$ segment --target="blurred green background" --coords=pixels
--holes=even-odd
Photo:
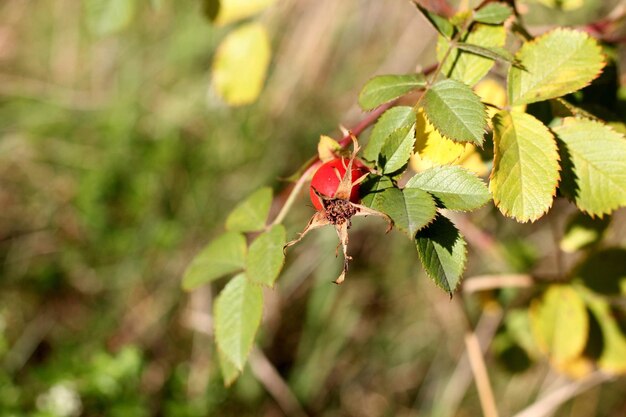
[[[383,223],[357,221],[351,236],[354,265],[344,287],[330,285],[338,270],[333,229],[321,231],[291,252],[276,290],[266,295],[265,317],[258,343],[279,374],[267,373],[262,356],[230,390],[223,387],[205,313],[223,283],[188,294],[179,289],[184,268],[199,249],[222,230],[227,211],[262,184],[283,190],[286,178],[314,153],[320,133],[339,135],[338,124],[353,125],[363,116],[355,105],[358,90],[372,74],[407,71],[434,63],[434,33],[409,2],[386,0],[279,0],[259,18],[270,28],[273,55],[269,76],[257,103],[236,109],[223,104],[209,86],[211,62],[216,46],[232,27],[214,27],[204,18],[200,1],[111,1],[108,9],[99,0],[1,1],[0,10],[0,416],[62,417],[67,416],[282,416],[291,392],[308,414],[330,416],[476,416],[482,413],[463,352],[466,307],[488,340],[497,330],[503,313],[493,294],[462,302],[439,292],[424,275],[413,247],[396,233],[385,237]],[[460,220],[479,225],[502,241],[502,259],[472,246],[468,276],[498,270],[526,272],[532,267],[554,270],[554,237],[574,208],[560,200],[551,215],[535,224],[522,226],[498,216],[491,206]],[[519,361],[502,361],[497,352],[488,356],[495,391],[503,415],[511,415],[561,379],[545,362],[526,368],[522,353]],[[559,410],[559,416],[626,416],[624,379],[588,391]],[[618,2],[596,2],[569,13],[551,9],[552,15],[593,22]],[[305,198],[288,218],[289,236],[300,230],[313,210]],[[626,244],[625,212],[616,213],[607,239],[616,244]],[[287,413],[299,416],[297,407]]]

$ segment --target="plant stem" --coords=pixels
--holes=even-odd
[[[279,212],[274,220],[267,227],[268,229],[277,224],[281,223],[293,205],[297,196],[312,173],[317,169],[321,162],[319,159],[311,164],[303,173],[298,179],[295,183],[287,199]]]

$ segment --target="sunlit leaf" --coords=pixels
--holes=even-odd
[[[610,221],[610,217],[598,218],[593,218],[581,212],[576,212],[567,222],[564,233],[560,243],[560,248],[566,252],[573,252],[590,246],[600,241]]]
[[[450,79],[446,79],[437,82],[425,93],[423,101],[425,114],[436,129],[447,138],[459,142],[471,142],[481,147],[486,127],[486,111],[478,96],[466,85],[461,82]]]
[[[537,119],[527,113],[502,111],[493,118],[494,132],[494,162],[489,187],[496,205],[504,215],[516,218],[519,222],[533,221],[539,218],[551,207],[559,179],[559,158],[555,141],[549,130]]]
[[[492,2],[494,3],[489,3],[475,12],[474,15],[474,20],[478,22],[489,24],[500,24],[504,22],[507,18],[511,16],[513,12],[512,8],[508,5],[504,3],[496,2]]]
[[[269,230],[258,236],[251,244],[248,251],[246,273],[247,277],[253,282],[272,287],[282,268],[284,261],[284,257],[283,248],[286,242],[286,232],[284,226],[280,225],[275,225]]]
[[[452,38],[454,31],[454,27],[450,21],[444,17],[437,14],[431,11],[424,7],[418,2],[414,2],[415,5],[433,27],[443,36],[448,38]]]
[[[247,280],[245,274],[239,274],[226,285],[216,300],[214,308],[215,326],[215,336],[218,347],[226,359],[239,370],[242,370],[253,344],[255,335],[260,324],[262,316],[263,300],[261,287]]]
[[[484,182],[472,173],[458,166],[442,166],[433,168],[417,174],[408,181],[405,187],[405,191],[409,188],[415,188],[427,191],[439,199],[447,209],[467,211],[482,207],[490,198],[490,194]]]
[[[327,162],[333,159],[337,158],[337,153],[342,149],[340,144],[334,139],[328,136],[321,135],[318,144],[318,158],[323,162]]]
[[[460,283],[467,259],[466,246],[464,238],[456,228],[452,222],[442,215],[438,215],[433,223],[417,233],[415,240],[418,253],[425,270],[435,283],[445,291],[451,294],[454,292]]]
[[[449,55],[442,68],[443,73],[448,75],[450,78],[461,81],[468,85],[472,86],[482,79],[489,71],[493,67],[495,58],[487,58],[471,52],[454,49]],[[475,27],[464,40],[464,45],[474,45],[478,47],[490,48],[495,47],[504,47],[506,38],[506,30],[501,26],[493,26],[480,24],[476,24]],[[442,59],[450,45],[449,41],[440,36],[437,46],[437,53],[438,59]],[[466,48],[471,48],[471,46],[466,46]]]
[[[272,200],[272,189],[269,187],[263,187],[255,192],[235,207],[226,219],[226,229],[230,231],[249,232],[261,230],[265,227],[266,222],[269,212]]]
[[[182,283],[184,289],[189,290],[219,278],[228,274],[243,270],[245,266],[246,248],[246,242],[244,236],[239,233],[229,232],[218,237],[207,245],[193,260],[185,272]]]
[[[585,304],[580,296],[571,286],[563,285],[552,285],[545,292],[540,300],[534,300],[530,309],[530,318],[531,326],[536,343],[540,350],[545,354],[557,365],[562,365],[578,357],[584,349],[588,335],[588,318]]]
[[[559,146],[563,167],[563,182],[560,190],[574,201],[579,208],[593,216],[609,214],[619,207],[626,205],[626,140],[623,135],[600,122],[590,120],[574,118],[566,118],[562,125],[554,129],[559,141]]]
[[[395,99],[411,91],[425,86],[426,82],[424,75],[419,73],[414,74],[398,75],[383,75],[374,77],[367,82],[359,94],[359,104],[365,110],[370,110],[382,104]]]
[[[390,134],[398,129],[402,127],[409,126],[415,124],[415,112],[412,107],[406,106],[396,106],[384,112],[375,125],[367,143],[362,153],[363,157],[367,160],[373,161],[377,161],[382,147]]]
[[[513,105],[517,105],[545,100],[561,96],[583,88],[599,75],[605,64],[601,49],[597,42],[587,34],[583,32],[560,28],[552,31],[530,42],[525,43],[515,56],[525,69],[510,67],[508,78],[508,86],[509,102]]]
[[[237,379],[241,372],[231,361],[227,359],[220,349],[217,349],[220,368],[223,380],[225,386],[229,386]]]
[[[415,141],[415,130],[414,126],[405,126],[394,131],[386,138],[381,150],[379,159],[380,165],[383,169],[383,173],[388,174],[398,171],[407,164],[409,158],[413,150],[413,146]]]
[[[265,79],[271,52],[267,32],[264,26],[258,23],[249,23],[235,29],[227,35],[217,49],[213,63],[212,78],[212,85],[219,96],[228,104],[234,106],[249,104],[255,101],[261,92]]]

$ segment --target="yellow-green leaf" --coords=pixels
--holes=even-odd
[[[263,299],[261,287],[247,280],[245,274],[239,274],[226,285],[216,300],[214,308],[215,326],[215,336],[218,347],[226,359],[239,370],[242,370],[253,345],[254,339],[262,317]]]
[[[390,134],[386,139],[379,156],[379,164],[383,169],[383,174],[390,174],[396,172],[405,167],[412,152],[415,139],[415,125],[408,125],[400,128]]]
[[[85,10],[87,18],[87,23],[90,30],[97,35],[104,36],[113,34],[122,30],[128,26],[134,17],[136,10],[136,0],[87,0],[85,3]]]
[[[578,90],[586,86],[599,75],[605,64],[604,57],[600,47],[596,41],[584,32],[567,29],[556,29],[530,42],[525,43],[515,56],[524,68],[510,67],[508,77],[508,86],[509,102],[513,105],[517,105],[536,102],[558,97]]]
[[[212,79],[212,85],[219,96],[228,104],[234,106],[249,104],[255,101],[261,92],[270,60],[271,51],[267,32],[264,26],[258,23],[249,23],[234,30],[227,35],[217,49],[213,64]]]
[[[226,223],[226,229],[230,231],[247,232],[262,230],[265,226],[272,200],[272,189],[269,187],[263,187],[252,194],[233,209],[227,218]]]
[[[284,257],[283,248],[286,242],[286,232],[284,226],[280,225],[275,225],[269,230],[261,234],[253,241],[248,250],[246,274],[249,279],[253,282],[272,287],[282,268],[284,261]]]
[[[610,221],[610,217],[598,218],[593,218],[581,212],[576,212],[568,221],[566,225],[563,237],[560,243],[560,248],[566,252],[574,252],[580,249],[586,248],[600,241]]]
[[[225,386],[229,386],[237,379],[241,372],[231,361],[227,359],[220,349],[217,349],[218,355],[218,359],[223,380]]]
[[[494,60],[466,51],[461,51],[455,48],[449,55],[442,68],[443,72],[453,79],[463,82],[468,85],[472,86],[482,79],[494,65]],[[506,30],[501,26],[493,26],[481,24],[476,24],[474,29],[467,36],[464,41],[465,43],[485,47],[503,47],[506,39]],[[438,59],[441,60],[450,45],[448,40],[440,36],[437,45],[437,51]]]
[[[563,120],[563,124],[554,129],[558,139],[563,167],[563,182],[560,190],[575,202],[579,208],[593,216],[600,216],[610,213],[619,207],[626,205],[626,140],[624,136],[601,122],[576,118],[568,118]]]
[[[420,73],[413,74],[393,75],[382,75],[374,77],[367,82],[359,94],[359,104],[365,110],[370,110],[386,102],[390,101],[418,88],[425,86],[426,82],[424,75]]]
[[[221,235],[206,246],[193,260],[186,270],[183,279],[182,284],[184,289],[190,290],[228,274],[243,270],[245,266],[246,248],[246,242],[244,236],[239,233],[232,232]]]
[[[489,185],[495,204],[504,215],[516,218],[519,222],[533,221],[539,218],[551,207],[559,179],[559,157],[553,134],[538,120],[527,113],[502,111],[493,118],[494,134],[494,162]]]
[[[489,24],[500,24],[504,22],[508,17],[512,15],[513,11],[511,7],[507,4],[498,2],[493,2],[485,5],[485,6],[474,12],[474,20],[478,22]]]
[[[362,154],[365,159],[372,161],[377,161],[381,150],[388,136],[393,132],[401,127],[414,125],[416,120],[415,112],[413,108],[408,106],[396,106],[384,112],[375,124],[366,146]]]
[[[580,296],[571,286],[561,285],[552,285],[546,291],[541,300],[534,300],[530,309],[530,323],[537,346],[545,354],[558,366],[571,361],[581,354],[587,341],[589,324],[585,304]]]

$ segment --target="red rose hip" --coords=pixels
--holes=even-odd
[[[339,158],[327,162],[320,166],[313,176],[310,188],[310,199],[317,210],[321,210],[322,206],[319,197],[315,194],[314,189],[319,193],[330,198],[334,197],[340,182],[340,178],[343,178],[346,172],[346,168],[349,162],[347,159]],[[357,167],[354,160],[351,172],[353,182],[357,180],[367,172],[364,168]],[[359,192],[359,184],[352,186],[350,197],[350,201],[354,203],[358,203],[360,199]]]

